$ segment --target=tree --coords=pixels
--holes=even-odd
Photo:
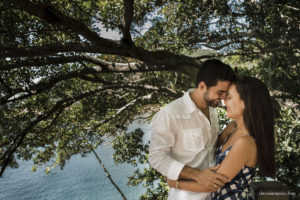
[[[36,165],[53,160],[53,165],[65,166],[65,161],[76,154],[86,155],[96,148],[108,137],[116,138],[116,153],[118,147],[124,148],[124,139],[120,139],[121,135],[128,137],[124,132],[127,126],[136,116],[149,117],[158,110],[160,106],[182,95],[183,91],[192,86],[195,72],[205,58],[222,58],[228,63],[238,67],[241,73],[256,75],[264,80],[272,90],[273,96],[283,112],[279,119],[286,122],[283,116],[292,117],[295,121],[299,115],[299,92],[296,88],[299,84],[299,41],[300,33],[299,26],[300,18],[299,13],[300,3],[296,1],[278,1],[274,0],[252,1],[177,0],[173,1],[158,0],[152,1],[114,0],[110,1],[98,0],[81,1],[77,0],[0,0],[0,39],[1,43],[0,54],[0,92],[1,115],[0,129],[1,133],[0,150],[1,177],[7,166],[17,167],[17,159],[33,160]],[[281,146],[281,142],[291,137],[289,145],[296,145],[299,140],[297,134],[289,136],[282,132],[278,137],[279,160],[286,160],[286,150]],[[131,151],[129,155],[140,157],[140,162],[146,162],[147,146],[134,146],[137,151]],[[101,37],[103,31],[100,26],[108,30],[118,31],[121,36],[121,40],[112,40]],[[148,183],[160,177],[150,169],[140,176],[150,177]],[[300,129],[296,122],[290,126],[285,126],[285,130],[294,132]],[[120,162],[134,162],[130,159],[116,155]],[[165,194],[162,189],[160,194],[149,191],[149,198]],[[299,160],[299,151],[295,149],[291,154]],[[291,187],[294,180],[282,180]],[[284,109],[291,109],[291,114],[286,116]],[[285,166],[280,162],[284,172],[291,166]],[[287,105],[287,100],[293,103]]]

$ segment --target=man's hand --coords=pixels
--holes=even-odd
[[[174,188],[176,187],[176,181],[168,179],[166,179],[167,182],[169,187]]]
[[[195,174],[195,179],[199,184],[212,190],[216,190],[222,187],[225,183],[229,181],[229,179],[225,176],[221,174],[215,172],[217,167],[213,167],[211,168],[210,168],[202,170],[197,170]]]
[[[196,169],[186,166],[185,166],[182,171],[180,175],[181,179],[182,178],[192,179],[196,181],[202,186],[210,189],[211,190],[215,191],[223,186],[227,182],[231,180],[227,177],[221,174],[214,172],[220,167],[218,166],[217,166],[202,170]]]

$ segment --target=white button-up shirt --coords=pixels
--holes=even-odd
[[[182,169],[186,165],[194,168],[205,169],[215,165],[215,150],[217,137],[219,129],[217,111],[213,108],[209,106],[209,114],[210,120],[203,114],[201,110],[197,108],[190,96],[191,89],[183,95],[184,96],[172,102],[167,105],[153,117],[150,144],[150,152],[148,160],[151,166],[165,176],[172,180],[177,180]],[[186,199],[191,200],[198,200],[207,199],[210,195],[210,193],[197,193],[171,188],[168,199],[173,200],[178,199],[182,200]]]

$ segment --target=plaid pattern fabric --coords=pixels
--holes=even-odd
[[[244,166],[241,170],[231,181],[227,183],[221,188],[212,194],[212,200],[253,200],[253,199],[250,194],[250,187],[251,181],[255,174],[255,171],[256,167],[252,167]],[[222,153],[221,150],[223,145],[222,145],[218,148],[216,157],[217,163],[217,164],[221,163],[229,152],[231,148],[231,146]],[[225,140],[224,144],[227,141]]]

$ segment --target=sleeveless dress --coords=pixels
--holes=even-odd
[[[226,183],[223,187],[212,193],[212,200],[253,200],[252,196],[250,194],[250,187],[251,181],[255,174],[256,168],[257,167],[252,167],[244,166],[241,170],[231,181]],[[219,164],[224,160],[226,156],[229,152],[232,146],[229,146],[222,154],[222,148],[224,144],[228,139],[230,135],[225,139],[225,140],[221,146],[217,149],[217,153],[216,156],[217,164]]]

